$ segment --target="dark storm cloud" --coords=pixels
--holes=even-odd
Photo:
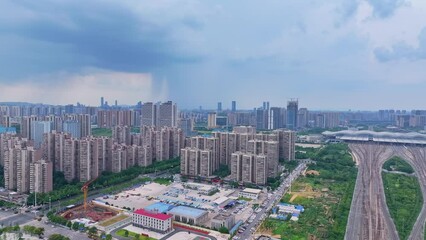
[[[199,61],[201,57],[185,50],[187,43],[175,33],[184,27],[194,31],[202,27],[202,23],[191,15],[176,19],[172,24],[163,24],[152,21],[142,13],[138,14],[122,4],[100,1],[43,2],[25,1],[17,6],[9,5],[5,7],[24,9],[30,13],[28,19],[21,20],[19,16],[10,16],[10,21],[0,23],[0,36],[3,40],[2,55],[8,57],[2,59],[2,64],[21,62],[22,65],[36,65],[40,63],[40,69],[27,69],[37,72],[47,70],[67,70],[87,66],[110,69],[120,71],[141,72],[146,71],[155,72],[158,68],[167,66],[171,64]],[[11,78],[17,71],[13,67],[11,73],[2,72]],[[19,49],[24,50],[26,54],[12,54]],[[41,56],[40,51],[45,52],[49,57]],[[3,9],[3,11],[12,11],[15,9]],[[57,66],[58,61],[61,65]]]

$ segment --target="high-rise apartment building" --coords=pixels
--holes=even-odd
[[[266,184],[268,175],[267,174],[267,157],[264,155],[260,155],[238,152],[232,153],[231,168],[231,179],[233,179],[240,182],[251,183],[262,185]]]
[[[112,136],[114,143],[130,145],[131,143],[130,127],[126,126],[116,126],[112,128]]]
[[[65,178],[68,182],[70,182],[77,178],[79,169],[78,162],[79,162],[78,157],[79,150],[78,147],[78,140],[70,138],[64,140],[64,144],[63,163],[63,170]]]
[[[53,164],[43,159],[41,159],[30,164],[30,193],[45,193],[49,192],[53,190]]]
[[[169,102],[159,103],[155,104],[151,102],[143,103],[141,109],[141,126],[154,126],[161,127],[165,126],[170,127],[177,127],[178,116],[178,112],[177,105],[171,101],[167,101]]]
[[[141,125],[144,126],[156,126],[157,124],[157,108],[155,104],[151,102],[147,102],[143,104],[142,103],[141,112]]]
[[[212,164],[213,166],[212,159],[213,161],[212,151],[208,150],[201,150],[197,148],[192,148],[188,147],[181,150],[181,174],[183,175],[195,177],[199,176],[202,177],[210,177],[213,172]]]
[[[209,129],[213,129],[217,127],[216,121],[217,117],[217,113],[213,112],[209,113],[208,115],[207,128]]]
[[[178,128],[182,129],[182,130],[185,135],[185,136],[189,136],[193,135],[194,125],[194,120],[191,118],[180,118],[178,122]]]
[[[127,169],[127,153],[126,146],[122,145],[118,145],[116,143],[113,147],[112,152],[112,166],[111,171],[115,173],[121,172],[123,170]]]
[[[167,101],[169,102],[162,103],[159,105],[157,125],[155,126],[161,127],[165,126],[170,127],[177,127],[177,118],[178,114],[177,105],[171,101]]]
[[[81,127],[81,123],[76,120],[68,120],[63,122],[63,131],[64,133],[68,133],[74,138],[81,138],[81,131],[82,133]]]

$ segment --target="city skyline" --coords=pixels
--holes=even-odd
[[[83,3],[78,1],[52,2],[2,2],[0,8],[5,9],[0,26],[0,36],[2,40],[0,63],[4,67],[0,75],[0,101],[23,101],[56,104],[82,103],[97,106],[100,95],[127,105],[139,102],[172,100],[179,103],[182,109],[193,109],[200,105],[214,109],[218,101],[223,102],[225,110],[232,100],[238,99],[238,109],[249,109],[267,98],[273,105],[284,105],[289,98],[303,99],[302,105],[310,109],[363,110],[374,110],[387,108],[406,109],[422,109],[422,103],[416,100],[426,86],[424,76],[426,19],[422,17],[426,7],[424,1],[344,1],[338,2],[313,1],[309,3],[276,1],[269,4],[259,4],[252,1],[236,2],[184,1],[99,2]]]

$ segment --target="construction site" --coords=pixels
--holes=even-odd
[[[61,214],[61,215],[68,220],[74,220],[78,219],[80,220],[84,219],[89,222],[94,223],[103,221],[111,218],[119,214],[120,211],[104,205],[98,204],[92,201],[88,202],[87,198],[89,187],[92,182],[96,180],[96,178],[86,182],[82,187],[81,190],[83,193],[83,197],[84,197],[82,205],[74,206],[69,206],[66,211]]]
[[[86,208],[85,210],[85,205],[81,205],[73,207],[67,210],[64,213],[60,214],[68,220],[83,219],[87,219],[93,222],[100,222],[106,220],[115,216],[119,214],[119,211],[110,207],[102,205],[92,202],[86,204]]]

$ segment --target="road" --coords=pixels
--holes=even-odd
[[[254,233],[258,226],[262,223],[265,218],[267,214],[281,199],[286,192],[287,192],[288,188],[294,180],[298,178],[301,173],[306,169],[306,163],[301,163],[282,183],[273,195],[264,202],[262,209],[259,213],[252,213],[257,215],[256,216],[253,221],[246,226],[246,230],[240,234],[235,235],[240,239],[251,239]]]
[[[397,156],[407,160],[412,165],[416,172],[422,189],[424,202],[426,199],[426,149],[421,147],[409,147],[401,145],[389,145],[374,143],[351,143],[349,146],[356,161],[359,165],[358,174],[347,225],[345,239],[350,240],[372,240],[379,239],[398,240],[399,236],[386,204],[386,199],[384,191],[381,172],[383,163],[393,156]],[[425,202],[409,238],[410,240],[424,239],[424,225],[426,218]]]
[[[12,214],[1,219],[0,220],[0,226],[7,226],[22,225],[33,220],[35,216],[34,217],[34,213],[24,213],[14,214],[13,212],[9,212]]]

